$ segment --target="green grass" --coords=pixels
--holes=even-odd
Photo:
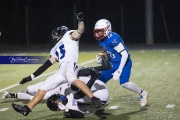
[[[132,71],[130,81],[136,83],[140,87],[146,89],[149,93],[148,101],[150,102],[147,107],[141,108],[139,104],[139,95],[136,94],[128,90],[124,89],[120,86],[118,81],[111,80],[107,83],[110,93],[110,98],[108,106],[105,107],[104,111],[102,110],[95,114],[87,114],[85,120],[97,120],[101,119],[114,120],[161,120],[180,120],[180,85],[179,81],[180,75],[179,73],[180,69],[180,50],[178,49],[167,50],[145,50],[147,51],[140,50],[128,51],[130,52],[133,63]],[[0,109],[5,108],[10,108],[6,111],[2,112],[0,110],[0,119],[7,120],[21,119],[36,120],[45,120],[68,119],[63,116],[61,112],[55,112],[49,111],[44,102],[37,105],[30,114],[26,118],[22,115],[17,113],[12,109],[11,104],[13,102],[19,104],[25,104],[29,102],[25,101],[21,101],[13,99],[8,99],[6,100],[0,100]],[[17,83],[24,77],[30,74],[36,70],[40,65],[0,65],[0,89],[2,89],[13,84]],[[95,59],[95,57],[98,51],[96,52],[81,52],[79,59],[79,64]],[[24,89],[29,85],[43,80],[47,78],[47,76],[45,76],[29,83],[12,88],[7,91],[12,92],[16,92]],[[48,70],[44,72],[46,73],[51,72],[57,70],[59,66],[55,65]],[[96,66],[97,64],[93,62],[86,65],[87,66]],[[167,104],[176,105],[172,108],[166,108]],[[108,109],[112,106],[118,106],[118,109]],[[46,52],[45,56],[49,54]]]

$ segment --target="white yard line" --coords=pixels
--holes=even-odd
[[[109,109],[116,109],[120,106],[116,105],[118,106],[110,106]]]
[[[9,109],[10,108],[2,108],[1,110],[0,108],[0,112],[3,112]]]
[[[15,83],[17,84],[14,84],[3,89],[0,89],[0,92],[2,92],[10,89],[19,85],[19,83]],[[56,72],[55,70],[54,72],[46,73],[48,74],[43,74],[33,79],[34,80],[35,80],[42,77],[47,76]],[[95,60],[92,60],[85,62],[81,64],[78,65],[81,66],[97,61]]]
[[[167,104],[166,108],[174,108],[176,106],[173,104]]]

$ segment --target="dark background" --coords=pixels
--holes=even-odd
[[[58,26],[65,25],[71,29],[76,29],[77,23],[75,20],[74,12],[78,12],[82,11],[85,15],[85,21],[86,29],[81,39],[81,43],[94,43],[96,42],[93,36],[93,28],[97,20],[104,18],[108,19],[111,23],[114,31],[120,34],[125,42],[129,44],[146,44],[145,27],[145,0],[2,0],[0,3],[0,30],[1,34],[0,39],[0,46],[13,45],[23,45],[25,46],[30,45],[49,44],[48,38],[51,31],[54,27]],[[179,38],[180,40],[180,0],[153,0],[153,24],[154,44],[170,43],[175,44],[180,43]]]

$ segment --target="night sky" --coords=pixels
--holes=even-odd
[[[49,43],[48,38],[51,31],[54,27],[64,25],[72,29],[76,29],[77,23],[75,20],[74,12],[78,12],[82,11],[85,16],[85,21],[86,29],[81,39],[83,39],[82,42],[96,42],[93,36],[93,27],[97,20],[104,18],[108,19],[111,23],[114,31],[121,35],[123,39],[126,43],[145,43],[145,0],[4,0],[0,2],[0,30],[1,34],[0,39],[0,44],[6,44],[6,43],[14,45],[18,44],[22,45],[26,44],[26,40],[28,39],[30,44],[44,44]],[[153,22],[154,43],[180,43],[180,4],[179,0],[153,0]]]

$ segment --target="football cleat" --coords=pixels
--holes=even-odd
[[[11,98],[11,94],[10,96],[9,92],[5,91],[2,93],[2,99],[5,100],[7,98]]]
[[[14,103],[12,103],[12,108],[13,106],[14,110],[24,115],[25,116],[27,116],[31,111],[31,109],[26,105],[23,106],[17,105]]]
[[[146,106],[148,102],[147,99],[148,94],[147,91],[143,90],[143,91],[140,95],[140,103],[141,107],[142,107]]]

